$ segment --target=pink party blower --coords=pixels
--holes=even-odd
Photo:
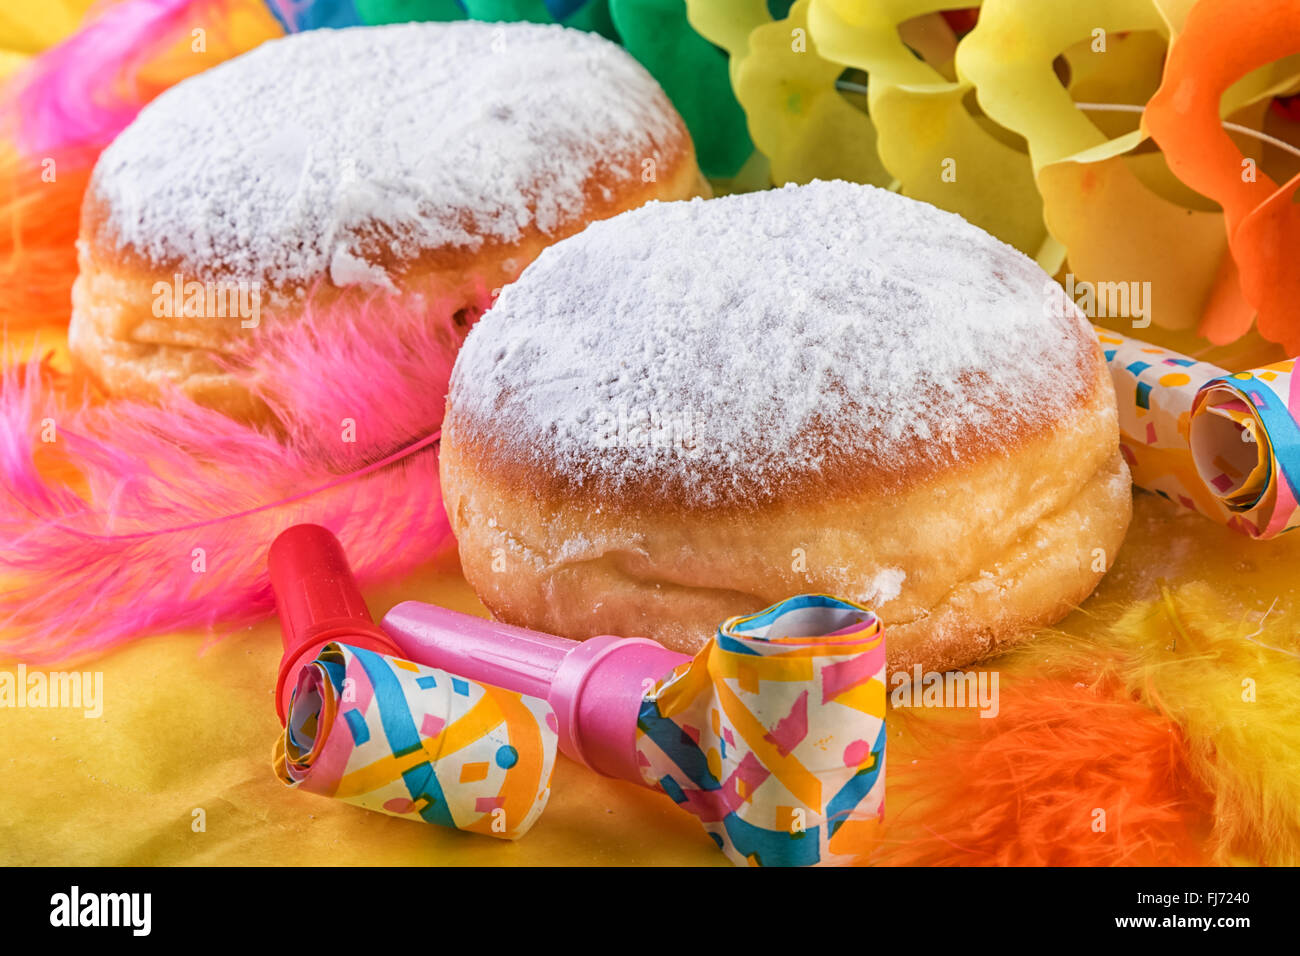
[[[380,624],[407,658],[468,678],[546,700],[557,715],[560,752],[602,774],[645,785],[637,760],[637,721],[643,697],[658,681],[690,658],[648,639],[601,636],[579,642],[452,611],[414,600],[395,605]]]
[[[669,650],[647,638],[601,636],[578,642],[411,601],[397,605],[381,624],[408,659],[546,701],[557,718],[558,747],[563,753],[599,773],[657,789],[699,820],[719,848],[737,865],[778,866],[841,865],[856,861],[875,838],[884,798],[886,660],[883,623],[869,608],[827,594],[794,595],[758,613],[728,618],[694,658]]]

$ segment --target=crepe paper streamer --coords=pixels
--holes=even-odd
[[[469,18],[492,22],[559,22],[572,27],[597,32],[616,40],[609,17],[607,0],[266,0],[272,12],[287,31],[296,32],[319,28],[344,28],[353,26],[411,22],[445,22]]]
[[[1060,267],[1059,252],[1053,242],[1048,249],[1041,202],[1027,153],[1012,142],[1013,137],[970,111],[965,103],[973,85],[951,73],[958,36],[937,9],[946,5],[935,0],[893,0],[865,4],[857,0],[813,0],[807,9],[810,36],[821,58],[866,72],[869,113],[876,129],[879,157],[906,195],[959,214],[999,238],[1037,258],[1050,273]],[[974,23],[974,12],[957,11]],[[964,0],[952,0],[951,7],[966,6]]]
[[[1189,4],[1172,0],[1104,0],[1086,5],[1059,0],[987,0],[975,27],[959,44],[956,59],[958,75],[974,84],[980,106],[990,119],[1026,139],[1049,232],[1068,251],[1069,269],[1077,280],[1093,282],[1143,281],[1152,283],[1150,317],[1157,326],[1173,329],[1195,328],[1207,306],[1220,298],[1231,301],[1231,278],[1220,275],[1227,242],[1219,210],[1174,176],[1159,153],[1136,152],[1146,134],[1123,114],[1080,109],[1075,102],[1141,104],[1155,91],[1169,39],[1177,34]],[[1069,89],[1058,80],[1053,64],[1062,55],[1069,66]],[[1262,86],[1249,95],[1264,95]]]
[[[645,783],[662,790],[684,809],[696,815],[722,851],[737,865],[792,866],[848,864],[872,845],[884,810],[885,738],[885,642],[883,625],[872,611],[851,602],[824,595],[800,595],[755,614],[728,619],[694,659],[679,666],[646,694],[638,723],[637,750]]]
[[[1059,55],[1082,47],[1091,57],[1108,57],[1098,69],[1108,70],[1114,63],[1111,44],[1123,33],[1152,31],[1167,40],[1171,26],[1154,0],[1098,0],[1085,6],[1058,0],[987,0],[981,7],[978,22],[957,48],[956,64],[959,74],[974,83],[981,107],[994,119],[1025,137],[1035,170],[1092,151],[1091,162],[1129,151],[1142,137],[1134,131],[1112,138],[1075,106],[1071,91],[1058,80],[1052,64]],[[1094,36],[1106,44],[1104,51],[1091,49]],[[1132,72],[1132,61],[1121,64]],[[1079,52],[1079,62],[1088,62]]]
[[[1277,97],[1269,106],[1276,114],[1285,118],[1291,122],[1300,122],[1300,95]]]
[[[1098,335],[1116,387],[1121,433],[1121,447],[1132,471],[1135,484],[1256,538],[1271,538],[1300,524],[1300,426],[1295,415],[1300,409],[1300,377],[1294,358],[1245,372],[1232,373],[1212,365],[1099,328]]]
[[[463,5],[455,0],[266,0],[268,7],[287,32],[300,32],[311,29],[326,28],[338,29],[363,25],[376,25],[415,21],[446,21],[464,19],[466,14]]]
[[[941,11],[941,15],[955,35],[959,37],[965,36],[974,26],[978,20],[978,7],[966,7],[965,8],[945,10]]]
[[[726,55],[697,33],[688,21],[686,0],[609,0],[609,10],[621,44],[656,78],[678,110],[692,136],[701,169],[707,176],[725,178],[736,176],[754,151],[743,112],[731,85]]]
[[[556,22],[570,27],[599,33],[616,42],[620,39],[611,19],[608,0],[418,0],[426,4],[436,2],[441,5],[451,2],[463,8],[463,14],[473,19],[491,22],[529,21],[534,22]],[[363,8],[402,5],[402,0],[357,0]],[[407,16],[403,19],[426,19],[422,16]],[[373,22],[371,13],[366,12],[367,22]]]
[[[343,644],[331,643],[299,675],[284,735],[277,742],[273,758],[274,771],[285,785],[394,816],[512,840],[523,836],[539,818],[549,797],[557,743],[554,714],[544,701],[459,678],[439,670]]]
[[[571,27],[600,33],[610,39],[617,39],[610,17],[607,0],[267,0],[273,12],[287,30],[296,31],[325,27],[339,28],[362,25],[378,25],[407,22],[445,22],[469,18],[491,22],[512,22],[525,21],[541,23],[557,22]]]
[[[1293,204],[1300,176],[1280,185],[1249,161],[1220,125],[1221,101],[1227,90],[1252,71],[1300,51],[1300,6],[1286,0],[1203,0],[1192,9],[1169,57],[1162,85],[1150,102],[1144,121],[1177,176],[1223,206],[1228,241],[1242,296],[1250,308],[1231,298],[1236,308],[1209,309],[1200,330],[1214,343],[1227,343],[1247,332],[1256,309],[1258,329],[1265,338],[1283,345],[1291,353],[1300,352],[1300,320],[1296,315],[1296,302],[1300,300],[1300,274],[1294,267],[1292,252],[1300,243],[1300,210]]]

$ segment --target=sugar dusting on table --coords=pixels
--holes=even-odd
[[[872,457],[882,470],[910,464],[900,454],[952,463],[970,429],[994,452],[1002,435],[1059,417],[1095,379],[1083,317],[1034,261],[954,215],[870,186],[820,183],[712,200],[654,204],[601,223],[545,251],[472,330],[453,373],[449,435],[462,427],[490,429],[532,468],[573,481],[681,492],[700,504],[760,498],[791,474],[816,472],[848,458]],[[655,423],[684,422],[691,441],[655,441]]]
[[[106,201],[117,241],[158,262],[177,261],[212,278],[266,278],[276,284],[331,274],[336,283],[386,286],[388,275],[366,253],[374,247],[400,260],[440,246],[477,247],[484,237],[512,241],[528,226],[552,233],[582,212],[584,186],[596,169],[624,179],[641,176],[641,162],[675,134],[673,111],[650,75],[619,47],[593,34],[550,25],[465,22],[315,30],[270,42],[173,87],[155,99],[100,157],[92,188]]]

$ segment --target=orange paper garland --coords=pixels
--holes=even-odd
[[[1300,6],[1285,0],[1201,0],[1189,13],[1181,33],[1170,51],[1161,86],[1148,105],[1143,124],[1165,153],[1170,168],[1184,182],[1223,206],[1232,266],[1221,269],[1215,294],[1201,324],[1201,333],[1218,345],[1233,341],[1250,329],[1250,307],[1257,311],[1259,333],[1294,353],[1300,350],[1300,320],[1295,307],[1300,298],[1300,274],[1291,258],[1300,243],[1300,211],[1292,203],[1300,175],[1280,186],[1243,156],[1221,124],[1220,105],[1225,91],[1249,72],[1300,51]],[[1230,286],[1239,281],[1240,297]]]

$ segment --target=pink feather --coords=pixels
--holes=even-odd
[[[450,372],[463,328],[385,298],[309,314],[303,321],[257,336],[245,357],[232,364],[285,424],[282,433],[245,426],[176,394],[160,406],[122,400],[96,404],[70,401],[40,360],[7,368],[0,391],[0,576],[8,587],[0,595],[0,654],[43,664],[84,658],[148,633],[254,620],[274,608],[265,565],[268,545],[281,530],[303,520],[323,524],[340,537],[363,583],[402,572],[427,559],[450,540],[438,484],[436,444]]]
[[[0,87],[0,322],[9,330],[67,323],[70,290],[77,273],[75,245],[83,195],[99,154],[151,98],[180,77],[235,53],[240,47],[230,26],[240,0],[105,0],[92,9],[77,32],[37,57]],[[177,44],[191,40],[191,29],[202,25],[211,52],[203,56],[167,56]]]
[[[78,31],[40,56],[16,78],[17,137],[27,155],[85,148],[102,149],[132,120],[152,94],[139,90],[134,73],[195,25],[220,27],[229,0],[123,0],[97,6]]]

